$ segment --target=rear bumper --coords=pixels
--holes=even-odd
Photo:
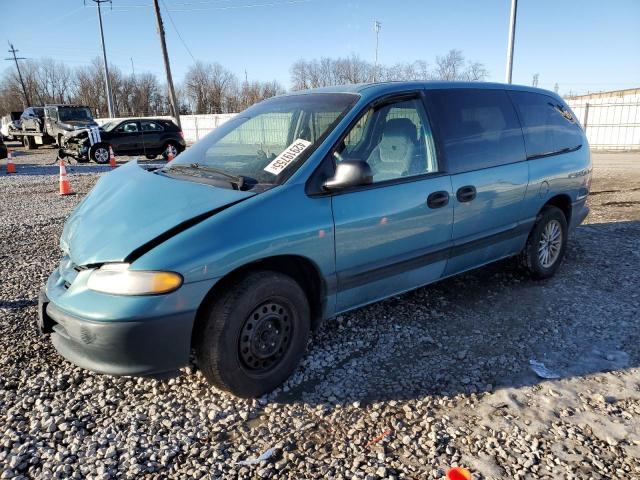
[[[570,222],[569,229],[571,230],[583,223],[588,215],[590,210],[587,204],[587,196],[577,201],[572,204],[571,220]]]
[[[48,299],[45,292],[41,292],[39,300],[39,327],[42,333],[51,336],[52,343],[60,355],[76,365],[96,372],[114,375],[152,375],[174,371],[188,364],[194,314],[180,313],[132,321],[96,321],[82,318],[65,312]]]

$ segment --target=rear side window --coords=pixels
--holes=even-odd
[[[158,123],[150,121],[141,121],[141,127],[143,132],[158,132],[163,130],[163,127],[158,124]]]
[[[521,92],[513,91],[509,93],[515,105],[522,124],[527,154],[528,158],[532,158],[549,155],[577,148],[582,145],[582,132],[572,112],[551,96],[529,92]]]
[[[456,89],[451,90],[429,91],[427,95],[434,122],[439,131],[449,172],[456,173],[475,170],[517,162],[526,160],[521,128],[512,103],[504,90]]]

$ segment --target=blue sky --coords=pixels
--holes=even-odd
[[[424,59],[432,65],[436,56],[454,48],[461,50],[467,58],[484,63],[490,73],[489,80],[503,82],[510,0],[504,0],[196,0],[161,0],[174,81],[179,82],[193,60],[177,35],[173,22],[196,60],[219,62],[242,78],[246,68],[249,79],[276,80],[289,87],[289,66],[297,59],[344,56],[354,53],[373,62],[375,38],[372,27],[374,18],[381,22],[379,63],[386,64]],[[640,0],[613,0],[606,2],[591,0],[519,0],[513,79],[514,83],[530,84],[534,73],[539,73],[539,86],[551,89],[557,81],[561,93],[593,91],[640,87]],[[2,15],[0,41],[6,48],[8,39],[20,50],[19,55],[31,58],[50,57],[74,66],[86,64],[101,53],[95,5],[90,1],[76,0],[0,0]],[[164,74],[151,0],[113,0],[113,8],[103,7],[108,59],[125,72],[131,72],[131,57],[137,73],[150,71],[162,78]]]

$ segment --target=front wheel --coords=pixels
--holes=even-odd
[[[568,234],[567,221],[565,215],[559,208],[552,206],[546,206],[538,216],[537,220],[530,234],[526,245],[521,255],[523,265],[533,278],[544,279],[553,276],[561,263],[565,253]]]
[[[108,145],[102,144],[96,144],[91,146],[89,150],[89,158],[99,164],[105,164],[109,162],[109,150]]]
[[[298,365],[306,349],[310,327],[310,311],[306,295],[298,283],[288,276],[272,271],[257,271],[243,277],[228,287],[204,309],[204,322],[195,339],[197,363],[207,380],[212,384],[237,396],[247,398],[258,397],[273,390],[287,379]]]
[[[170,159],[169,158],[170,153],[173,159],[174,158],[178,155],[178,150],[176,145],[170,142],[169,142],[164,145],[162,155],[165,160],[166,160]]]

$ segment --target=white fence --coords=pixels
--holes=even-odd
[[[565,99],[575,113],[585,130],[591,149],[596,150],[640,150],[640,89],[617,93],[613,92],[609,94],[596,94],[587,96]]]

